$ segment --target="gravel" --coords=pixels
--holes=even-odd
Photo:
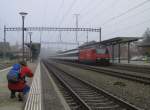
[[[85,70],[74,67],[69,66],[61,64],[57,64],[58,66],[65,70],[70,71],[71,74],[76,76],[89,82],[97,86],[98,87],[103,89],[109,92],[134,105],[141,108],[142,109],[146,110],[150,110],[150,85],[145,85],[141,83],[139,83],[132,81],[127,80],[106,75],[95,72],[89,71],[90,70]]]

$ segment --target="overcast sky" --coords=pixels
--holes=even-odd
[[[78,19],[79,21],[79,27],[88,27],[97,28],[102,27],[102,40],[104,40],[116,37],[140,37],[149,26],[150,28],[150,0],[0,0],[0,41],[4,40],[3,39],[3,26],[5,25],[8,27],[21,26],[21,17],[18,13],[22,11],[27,12],[28,14],[25,19],[25,26],[39,26],[62,27],[75,27],[75,18],[74,14],[80,14]],[[40,34],[42,37],[42,41],[59,41],[58,35],[59,37],[59,32],[33,32],[32,40],[36,42],[40,40]],[[21,43],[21,32],[7,32],[7,41],[15,43],[17,42]],[[67,31],[62,34],[62,40],[68,42],[74,42],[75,38],[75,33],[73,32],[68,33]],[[99,38],[98,33],[89,33],[89,41],[94,40],[98,41]],[[86,41],[87,33],[79,32],[78,41]]]

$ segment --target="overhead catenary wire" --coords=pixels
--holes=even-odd
[[[116,31],[110,33],[117,33],[123,31],[121,30],[125,31],[123,30],[127,31],[125,30],[130,30],[134,28],[138,28],[139,25],[143,25],[149,22],[150,22],[150,19],[148,19],[146,20],[136,24],[125,27]],[[109,35],[108,33],[107,35]],[[105,35],[106,35],[106,34],[105,33]]]
[[[56,14],[53,20],[53,23],[55,23],[58,16],[64,5],[64,0],[61,1],[63,2],[61,2]]]
[[[90,6],[91,3],[93,3],[93,0],[89,0],[86,6],[82,6],[82,9],[78,12],[83,13],[81,11],[86,9],[86,8]],[[68,25],[72,24],[70,23],[72,20],[72,18],[68,21],[67,25],[70,24]]]
[[[64,5],[64,0],[61,1],[63,2],[61,2],[56,14],[53,20],[53,23],[56,23],[56,21],[60,12],[62,9]],[[52,36],[54,36],[54,32],[55,33],[54,31],[51,35]]]
[[[83,22],[85,24],[90,22],[91,23],[91,22],[94,22],[96,20],[95,18],[97,18],[98,16],[103,16],[103,13],[105,11],[106,14],[106,11],[110,10],[113,7],[119,3],[119,1],[116,3],[116,0],[113,0],[112,3],[108,6],[106,8],[104,7],[103,10],[101,10],[100,11],[98,10],[98,12],[93,16],[90,19],[84,20],[84,22]],[[105,11],[105,10],[107,10]],[[101,4],[102,5],[102,4]],[[108,9],[107,9],[108,8]]]
[[[80,19],[83,19],[84,17],[83,16],[86,15],[87,18],[87,14],[89,14],[90,13],[90,11],[92,11],[95,10],[95,7],[100,7],[101,5],[103,5],[104,2],[104,0],[101,0],[95,3],[95,1],[90,0],[87,4],[88,4],[87,7],[82,8],[82,10],[80,11],[80,14],[82,10],[85,9],[86,11],[83,13],[83,15],[81,15]],[[81,36],[83,35],[83,33],[80,35]],[[94,3],[94,5],[90,5]],[[91,7],[90,9],[89,7]],[[87,10],[86,9],[87,9]]]
[[[144,33],[141,33],[140,31],[144,32],[147,29],[147,27],[143,28],[143,30],[141,30],[141,28],[137,28],[136,26],[135,28],[131,28],[130,30],[127,29],[127,30],[123,30],[123,31],[121,31],[118,33],[116,32],[116,33],[114,33],[113,34],[111,33],[111,34],[104,34],[104,36],[110,36],[111,38],[113,36],[115,37],[115,36],[122,36],[122,37],[130,34],[134,34],[134,37],[136,36],[136,37],[141,37],[141,35]],[[135,35],[135,32],[138,33],[138,35]],[[140,24],[143,25],[143,24]],[[140,35],[139,35],[140,34]],[[130,37],[131,37],[131,36]]]
[[[88,10],[83,13],[82,16],[82,18],[85,14],[85,17],[88,17],[86,16],[92,12],[94,11],[92,10],[97,10],[94,8],[99,7],[102,5],[103,5],[103,3],[107,0],[101,0],[98,2],[94,4],[96,5],[91,5],[92,7],[91,8],[87,8]],[[93,2],[93,1],[92,0],[92,2]]]
[[[84,5],[80,11],[81,14],[82,12],[82,10],[87,10],[85,9],[89,8],[89,5],[90,7],[93,2],[94,4],[93,0],[89,0],[86,5],[85,7]]]
[[[2,25],[2,28],[0,30],[0,35],[4,37],[4,31],[4,26],[8,26],[8,21],[7,23],[6,19],[2,19],[0,16],[0,26],[1,24],[0,28]],[[5,41],[7,41],[7,38],[5,38]],[[4,40],[4,39],[3,37],[3,42]]]
[[[60,27],[65,19],[71,11],[73,8],[77,1],[78,0],[73,0],[70,5],[66,12],[64,14],[62,18],[59,23],[58,27]],[[64,36],[65,36],[65,35],[64,34]]]
[[[45,25],[46,18],[48,17],[46,17],[48,5],[48,1],[44,1],[46,2],[43,2],[43,8],[44,6],[43,12],[44,10],[43,15],[42,20],[41,20],[43,25],[44,23]]]
[[[43,10],[43,16],[41,17],[41,21],[42,25],[45,24],[46,18],[45,20],[47,11],[48,1],[44,1],[46,2],[43,2],[42,6],[44,7]],[[39,34],[41,37],[40,33]],[[44,27],[43,25],[42,27]]]
[[[113,18],[106,20],[108,21],[103,23],[103,27],[105,27],[105,24],[110,23],[110,22],[115,20],[129,13],[130,12],[131,12],[138,8],[143,6],[144,5],[150,1],[147,0],[135,6],[120,14],[114,17],[111,17]],[[119,30],[115,32],[111,32],[113,33],[120,32],[122,30],[127,30],[133,27],[135,27],[139,25],[141,25],[146,22],[146,23],[150,21],[149,20],[147,21],[147,20],[141,23],[135,24],[137,25],[129,26],[127,27]],[[105,35],[104,33],[103,35]],[[107,33],[107,35],[108,35],[108,34]]]
[[[90,0],[86,3],[85,4],[87,5],[83,5],[82,8],[83,9],[80,9],[79,13],[81,14],[80,19],[82,16],[82,11],[83,13],[86,9],[86,12],[89,11],[90,7],[92,6],[93,7],[92,3],[93,5],[95,2],[96,1]],[[71,19],[70,19],[68,24],[70,24]],[[96,3],[96,4],[97,4],[98,3]]]
[[[66,12],[63,16],[61,20],[60,19],[59,28],[60,26],[63,22],[65,18],[66,17],[67,17],[70,12],[75,4],[77,0],[73,0],[71,4]]]
[[[121,17],[129,13],[130,12],[131,12],[140,7],[144,5],[149,2],[150,2],[150,0],[145,0],[144,2],[140,3],[137,5],[133,7],[118,15],[111,18],[107,20],[103,23],[101,25],[103,26]]]
[[[140,12],[134,14],[130,16],[128,16],[116,22],[126,21],[127,22],[126,20],[123,20],[131,17],[133,17],[134,20],[135,16],[138,16],[145,13],[145,12],[150,11],[150,7],[149,7],[145,9],[140,11]],[[108,26],[104,26],[108,28],[106,29],[111,28],[115,26],[111,26],[107,25]]]
[[[86,10],[87,13],[89,11],[91,6],[93,7],[92,3],[93,5],[95,2],[96,1],[90,0],[86,3],[86,6],[83,6],[81,10],[80,8],[79,14],[81,14],[80,18],[82,19],[82,12],[84,12]],[[71,21],[70,19],[69,23]],[[96,3],[96,4],[97,4],[98,3]],[[87,17],[87,16],[86,15],[86,17]]]

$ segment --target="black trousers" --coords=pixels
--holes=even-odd
[[[11,96],[9,97],[13,98],[17,96],[15,96],[16,91],[11,90]]]

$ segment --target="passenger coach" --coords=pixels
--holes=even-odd
[[[109,60],[111,56],[109,53],[108,49],[106,48],[89,48],[83,49],[79,48],[81,49],[74,49],[62,52],[58,54],[56,55],[58,56],[53,57],[53,59],[62,60],[76,62],[85,63],[89,63],[87,64],[93,63],[91,64],[96,63],[109,64]]]

